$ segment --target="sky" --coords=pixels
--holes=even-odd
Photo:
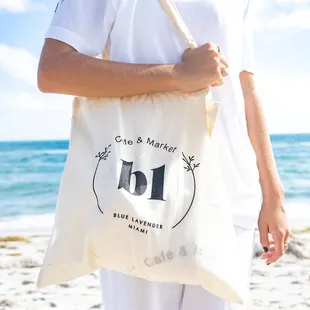
[[[70,130],[71,105],[72,97],[39,93],[36,84],[36,75],[38,62],[46,31],[53,15],[58,0],[0,0],[0,140],[29,140],[68,139]],[[253,0],[255,5],[254,23],[255,31],[254,35],[255,55],[257,66],[256,78],[260,96],[262,100],[270,133],[293,133],[310,132],[310,0]]]

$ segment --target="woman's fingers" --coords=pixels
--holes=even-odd
[[[259,223],[260,241],[261,244],[264,250],[264,252],[268,252],[270,245],[269,234],[268,225],[264,223],[265,224],[261,224]]]
[[[227,61],[224,56],[220,53],[218,53],[218,56],[219,66],[222,77],[224,77],[228,76],[228,72],[227,70],[229,66],[228,62]]]
[[[227,67],[223,66],[221,69],[221,73],[223,77],[229,76],[228,75]]]
[[[218,66],[220,79],[218,82],[210,86],[215,87],[223,85],[224,81],[221,78],[228,76],[228,72],[227,69],[229,66],[228,62],[224,56],[223,55],[219,47],[213,43],[211,43],[211,47],[214,53],[214,55],[218,62]]]
[[[279,259],[285,252],[285,245],[284,247],[285,240],[284,242],[285,238],[283,234],[279,233],[277,234],[276,235],[274,239],[275,241],[275,254],[270,261],[270,263],[272,263]]]
[[[274,248],[270,248],[268,252],[266,253],[264,253],[261,255],[261,259],[267,259],[271,258],[273,254],[275,251],[275,249]]]
[[[229,65],[226,59],[223,55],[218,53],[218,57],[217,55],[219,61],[220,61],[221,64],[227,68],[229,67]]]
[[[224,77],[228,76],[228,74],[227,67],[225,66],[221,63],[219,63],[219,67],[218,69],[219,71],[220,81],[211,85],[213,87],[215,87],[223,85],[224,81],[223,80]]]
[[[261,255],[261,259],[266,259],[266,264],[268,265],[275,262],[276,261],[287,251],[288,247],[288,237],[285,236],[284,239],[281,238],[281,234],[279,237],[279,243],[282,240],[284,240],[281,247],[279,247],[275,241],[271,240],[269,241],[270,245],[268,251],[269,252],[266,252]],[[283,254],[281,254],[282,252],[283,250]]]
[[[288,238],[285,233],[282,233],[281,231],[276,234],[273,235],[274,243],[274,245],[272,249],[268,254],[271,254],[266,257],[267,261],[266,260],[267,265],[268,265],[277,261],[280,257],[284,255],[285,251],[287,250],[288,244]]]

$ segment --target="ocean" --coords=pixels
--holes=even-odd
[[[57,197],[58,188],[68,149],[68,141],[28,141],[26,142],[0,142],[0,232],[13,231],[27,231],[36,232],[48,231],[52,228],[53,218]],[[310,225],[310,134],[287,134],[285,135],[272,135],[271,138],[278,169],[286,191],[286,206],[290,219],[294,222],[294,226],[298,223],[303,226]]]

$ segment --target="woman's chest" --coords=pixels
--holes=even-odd
[[[222,31],[236,30],[242,21],[244,9],[245,9],[247,0],[174,0],[175,3],[188,27],[198,38],[197,40],[205,36],[220,35]],[[136,29],[147,31],[148,30],[159,31],[165,27],[167,23],[167,19],[163,10],[160,4],[160,0],[120,0],[119,12],[118,16],[127,21],[127,28],[132,26]]]
[[[123,42],[117,44],[121,49],[121,45],[129,48],[133,51],[138,50],[145,53],[138,59],[143,61],[151,58],[144,54],[152,52],[160,57],[161,53],[165,53],[165,55],[170,55],[169,60],[177,60],[181,53],[187,47],[185,42],[175,26],[162,7],[159,0],[120,0],[116,19],[112,33],[112,42]],[[209,42],[213,42],[221,47],[224,52],[228,52],[239,39],[241,35],[243,15],[247,0],[174,0],[175,4],[191,33],[199,45]]]

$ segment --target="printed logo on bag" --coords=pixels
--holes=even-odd
[[[118,181],[117,188],[118,190],[122,190],[134,196],[145,196],[145,199],[153,201],[166,201],[165,196],[165,176],[166,166],[165,164],[158,167],[150,167],[152,177],[148,179],[145,171],[134,170],[135,163],[132,161],[128,161],[123,158],[120,158],[119,163],[121,170]],[[193,184],[193,190],[192,195],[187,207],[184,211],[183,215],[171,228],[176,228],[187,217],[194,203],[196,195],[196,184],[195,169],[199,167],[201,163],[194,163],[195,159],[194,156],[186,156],[182,151],[182,159],[185,164],[184,169],[188,172],[190,172]],[[131,217],[127,214],[114,213],[112,217],[124,220],[129,221],[128,228],[132,229],[144,234],[148,234],[148,229],[163,229],[163,225],[161,224],[150,222],[144,219],[139,219]],[[148,137],[144,141],[141,136],[137,138],[136,143],[132,140],[122,139],[121,136],[116,136],[114,140],[116,144],[121,144],[127,146],[132,146],[135,144],[145,143],[149,146],[166,152],[173,153],[176,151],[177,147],[170,146],[166,143],[160,143]],[[103,206],[101,204],[98,193],[98,189],[96,186],[96,180],[101,163],[107,160],[112,151],[112,144],[109,144],[104,150],[103,152],[99,152],[95,157],[97,161],[93,177],[92,187],[96,200],[98,209],[100,213],[104,214]],[[145,194],[148,188],[150,188],[150,195]]]

